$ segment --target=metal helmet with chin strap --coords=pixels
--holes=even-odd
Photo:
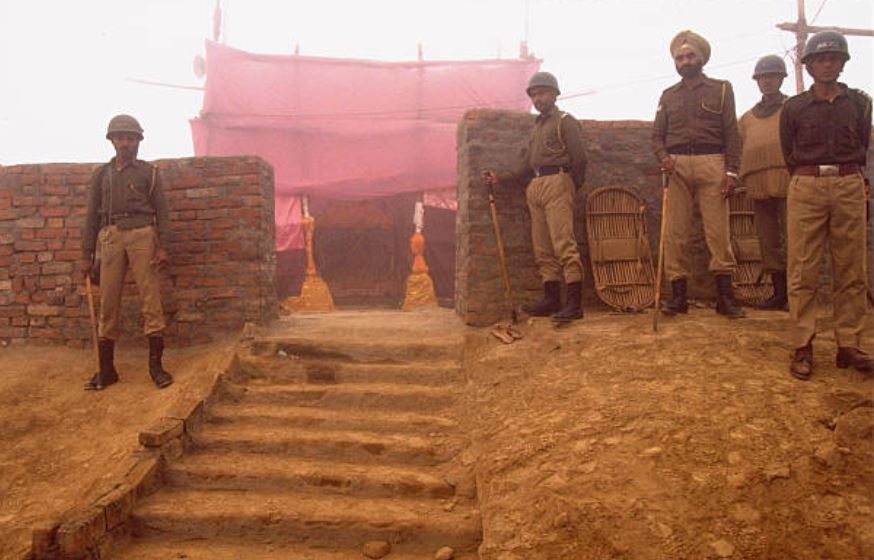
[[[530,96],[531,89],[540,86],[548,87],[555,90],[557,94],[561,94],[556,77],[552,73],[542,71],[535,73],[530,79],[526,91]]]
[[[141,141],[143,138],[143,129],[137,120],[132,116],[125,114],[121,114],[113,117],[110,121],[107,128],[106,138],[111,139],[112,134],[121,133],[131,133],[136,134]]]

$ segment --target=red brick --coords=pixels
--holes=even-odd
[[[81,250],[57,250],[54,255],[55,260],[62,261],[77,261],[82,258],[82,254]]]
[[[29,207],[38,205],[38,199],[33,196],[13,196],[13,206],[18,207]]]
[[[40,212],[43,216],[48,217],[64,217],[68,216],[71,212],[71,208],[64,206],[59,207],[45,207],[41,208]]]
[[[43,241],[31,241],[19,240],[14,245],[16,251],[39,251],[46,250],[46,243]]]
[[[36,231],[36,239],[55,239],[62,238],[66,237],[66,230],[61,228],[44,228]]]
[[[42,193],[48,195],[58,195],[65,196],[70,194],[70,187],[66,185],[51,184],[47,184],[42,187]]]
[[[194,283],[196,286],[211,287],[225,286],[227,282],[226,278],[219,276],[212,277],[202,277],[194,279]]]
[[[9,318],[16,317],[24,317],[27,309],[23,306],[0,306],[0,317],[5,317]]]

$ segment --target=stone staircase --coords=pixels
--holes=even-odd
[[[137,504],[130,521],[132,539],[111,557],[126,559],[268,559],[332,560],[365,558],[363,544],[381,540],[391,544],[390,560],[429,559],[442,547],[452,547],[456,559],[476,559],[482,531],[472,474],[458,460],[464,444],[450,411],[461,384],[460,358],[463,341],[457,328],[405,333],[399,322],[411,321],[410,314],[387,312],[352,312],[288,319],[253,343],[237,377],[229,381],[221,399],[209,410],[209,419],[193,437],[186,455],[166,467],[163,487]]]

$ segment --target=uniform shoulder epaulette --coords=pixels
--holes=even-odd
[[[848,93],[853,94],[859,104],[865,119],[870,121],[872,112],[872,97],[863,90],[855,88],[848,88]]]
[[[849,88],[849,91],[857,95],[863,99],[867,104],[872,104],[872,97],[868,93],[861,89],[855,88]]]
[[[108,169],[112,162],[107,162],[97,166],[92,173],[91,179],[94,180],[100,176]]]
[[[682,81],[679,81],[674,84],[668,87],[663,90],[663,93],[665,93],[677,90],[682,85]]]

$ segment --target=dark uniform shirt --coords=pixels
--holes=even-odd
[[[858,90],[851,89],[839,83],[842,91],[833,101],[816,97],[811,89],[793,97],[786,101],[781,115],[780,130],[783,153],[790,170],[801,165],[819,165],[849,163],[856,163],[864,168],[870,139],[871,129],[872,102],[870,97]]]
[[[726,170],[737,171],[740,163],[740,141],[732,86],[729,82],[710,78],[702,74],[703,79],[695,82],[690,86],[684,79],[663,91],[661,96],[654,123],[652,139],[653,151],[661,162],[670,154],[687,154],[724,153]]]
[[[545,167],[562,166],[569,170],[576,186],[580,187],[584,183],[587,163],[581,124],[571,115],[554,107],[547,112],[537,116],[529,137],[526,161],[515,169],[513,173],[515,179],[526,184],[534,175],[534,170]]]
[[[116,225],[121,229],[131,229],[155,224],[160,242],[165,242],[169,232],[169,213],[162,187],[161,175],[153,165],[139,159],[120,170],[115,170],[114,159],[102,166],[95,171],[88,188],[86,222],[83,237],[83,250],[87,253],[94,253],[96,246],[96,240],[100,229],[110,224]]]

